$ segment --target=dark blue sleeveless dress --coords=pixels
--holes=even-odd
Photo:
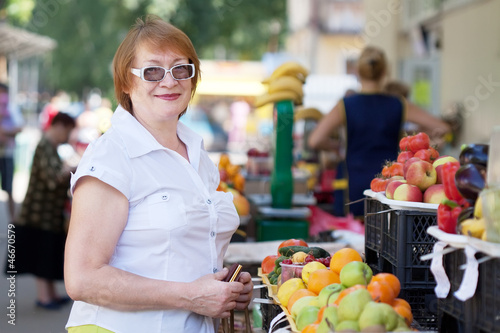
[[[345,112],[346,138],[346,156],[345,163],[341,163],[337,171],[337,178],[348,178],[348,189],[344,191],[335,191],[335,214],[341,216],[349,212],[357,216],[364,216],[364,202],[360,202],[346,206],[345,203],[354,201],[364,198],[363,191],[370,188],[370,183],[374,176],[380,173],[386,160],[392,161],[397,159],[399,144],[405,118],[405,105],[400,98],[383,94],[356,94],[343,99]]]

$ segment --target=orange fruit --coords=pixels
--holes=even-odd
[[[288,301],[287,308],[289,313],[291,313],[291,311],[292,307],[297,300],[305,296],[317,296],[317,294],[307,289],[299,289],[294,292],[291,295]]]
[[[317,294],[326,286],[335,283],[340,283],[340,279],[338,274],[326,268],[324,269],[319,269],[314,271],[310,273],[307,285],[307,289]]]
[[[373,300],[376,302],[380,302],[384,303],[391,304],[395,298],[394,291],[391,285],[384,281],[372,281],[368,284],[367,289],[371,295]]]
[[[241,193],[243,193],[245,188],[245,179],[244,177],[241,173],[237,173],[233,178],[233,187]]]
[[[394,307],[398,306],[402,306],[406,307],[411,310],[411,306],[405,299],[399,298],[395,298],[392,303],[391,305]]]
[[[318,313],[317,320],[316,319],[315,323],[319,324],[321,321],[323,317],[323,314],[325,310],[328,306],[329,305],[326,305],[321,307]]]
[[[319,324],[315,323],[313,323],[306,326],[302,329],[301,333],[316,333],[317,328]]]
[[[226,169],[229,164],[230,166],[230,159],[228,154],[222,153],[224,154],[221,154],[218,165],[219,169]]]
[[[407,305],[403,303],[398,303],[400,304],[392,305],[392,306],[395,311],[402,317],[404,318],[407,325],[409,326],[411,325],[413,321],[413,317],[411,309]]]
[[[396,275],[390,273],[386,273],[382,272],[384,273],[379,273],[373,276],[370,282],[375,281],[381,281],[385,282],[391,286],[394,292],[394,297],[398,297],[399,294],[401,289],[401,285],[399,280]]]
[[[330,264],[330,268],[334,273],[340,274],[341,269],[348,263],[354,261],[358,261],[363,262],[361,255],[355,250],[351,248],[342,248],[333,254],[331,258]]]
[[[362,288],[366,289],[366,286],[359,284],[345,289],[340,292],[337,298],[333,304],[338,306],[340,302],[345,296],[354,291],[358,289],[362,289]]]

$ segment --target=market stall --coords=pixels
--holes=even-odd
[[[294,180],[291,131],[294,104],[300,104],[300,88],[289,80],[273,86],[273,74],[269,83],[269,92],[260,103],[275,103],[276,146],[272,154],[273,162],[267,193],[246,194],[246,211],[256,228],[256,243],[231,244],[225,259],[227,263],[242,262],[257,269],[255,278],[256,296],[253,302],[254,314],[258,313],[260,328],[267,332],[334,332],[344,330],[374,332],[468,332],[487,333],[500,331],[500,307],[498,303],[500,242],[499,212],[500,200],[499,154],[497,131],[489,144],[465,144],[459,156],[442,156],[430,146],[428,137],[423,131],[401,138],[398,160],[388,162],[364,192],[364,223],[358,226],[355,220],[342,220],[321,211],[316,204],[315,197],[294,191]],[[312,242],[311,234],[327,231],[331,239],[325,242]],[[304,74],[297,66],[287,65],[287,73]],[[278,72],[284,75],[285,69],[281,68]],[[274,74],[274,81],[281,76]]]

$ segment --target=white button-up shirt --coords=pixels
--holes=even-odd
[[[232,235],[239,225],[239,219],[232,201],[232,194],[216,191],[220,180],[217,168],[203,148],[202,138],[179,121],[176,134],[186,144],[190,162],[174,151],[161,146],[148,131],[128,112],[119,106],[113,115],[111,128],[87,148],[71,181],[72,192],[78,179],[85,176],[92,176],[114,187],[129,199],[129,217],[109,264],[120,269],[149,278],[171,281],[188,282],[223,268],[223,259]],[[78,301],[74,304],[66,327],[94,324],[118,333],[157,332],[214,332],[214,320],[191,312],[179,310],[123,312]]]

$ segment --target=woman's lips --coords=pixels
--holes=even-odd
[[[179,98],[180,94],[164,94],[160,95],[156,95],[156,97],[161,99],[164,100],[175,100]]]

